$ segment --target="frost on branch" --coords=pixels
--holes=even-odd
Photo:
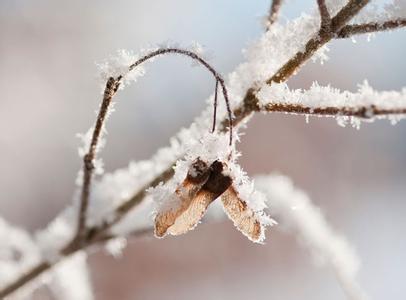
[[[230,98],[234,107],[238,106],[243,98],[247,90],[258,85],[267,80],[274,74],[292,57],[299,51],[305,51],[304,46],[308,40],[316,35],[319,29],[320,21],[318,14],[316,12],[311,15],[303,13],[299,18],[289,21],[285,24],[274,23],[267,32],[262,35],[260,39],[251,45],[248,49],[244,51],[247,61],[239,65],[236,70],[230,74],[229,86]],[[323,48],[321,58],[325,60],[326,48]]]
[[[7,224],[7,222],[0,218],[0,242],[1,240],[0,249],[0,289],[20,276],[40,261],[41,255],[39,250],[31,236],[25,231]]]
[[[44,259],[50,263],[57,262],[61,257],[60,250],[74,237],[75,231],[76,217],[77,211],[73,207],[69,207],[64,210],[53,220],[43,229],[35,233],[35,240],[38,246],[41,250],[42,255]]]
[[[194,228],[200,221],[211,203],[220,197],[225,211],[236,227],[253,242],[262,242],[264,238],[264,227],[273,223],[263,211],[266,206],[262,197],[254,191],[252,185],[245,174],[237,164],[232,156],[233,152],[228,145],[228,141],[225,136],[207,135],[195,144],[190,145],[185,160],[178,161],[175,167],[175,176],[168,182],[150,190],[150,196],[156,200],[158,204],[155,220],[155,233],[158,237],[162,237],[167,233],[174,235],[182,234]]]
[[[54,267],[51,272],[52,278],[48,284],[55,297],[60,300],[90,300],[94,299],[90,278],[87,262],[87,254],[83,252],[79,252],[61,262]]]
[[[326,0],[326,4],[328,8],[330,15],[336,15],[348,2],[348,0]]]
[[[336,117],[340,125],[344,125],[349,121],[358,129],[361,120],[366,120],[370,121],[376,119],[388,118],[393,124],[405,117],[406,97],[406,87],[399,91],[376,91],[365,80],[364,83],[358,85],[358,92],[341,91],[330,86],[321,86],[316,82],[307,90],[297,89],[292,91],[286,83],[267,85],[262,87],[257,96],[264,111],[278,111],[278,107],[284,107],[281,111],[294,113],[324,115]],[[396,114],[390,113],[395,111]],[[351,116],[345,116],[346,114]]]
[[[356,282],[356,276],[359,269],[360,262],[355,252],[344,237],[340,236],[328,223],[318,207],[314,205],[306,194],[300,190],[295,188],[289,178],[279,175],[255,176],[255,188],[262,192],[266,195],[272,214],[279,223],[278,227],[282,227],[296,236],[300,243],[310,251],[316,263],[330,266],[334,271],[340,283],[350,299],[359,300],[367,298]]]
[[[365,8],[354,18],[353,23],[367,23],[372,22],[383,23],[390,20],[398,20],[406,18],[406,2],[403,0],[394,0],[382,5],[377,4],[379,3],[371,3]]]
[[[8,225],[5,221],[0,218],[0,289],[6,285],[24,274],[43,260],[51,264],[58,263],[61,257],[60,250],[73,236],[74,226],[71,218],[72,209],[68,208],[62,213],[45,229],[36,233],[34,239],[24,230]],[[47,284],[58,299],[68,299],[89,300],[93,299],[90,283],[87,272],[86,259],[86,255],[83,251],[64,260],[55,266],[52,270],[33,280],[26,286],[14,294],[12,299],[30,299],[30,294],[42,284]]]
[[[77,132],[76,137],[80,138],[81,144],[78,149],[79,157],[83,159],[90,147],[92,136],[94,129],[92,126],[87,132],[83,134]],[[94,166],[95,170],[94,171],[96,175],[102,175],[104,172],[104,164],[102,159],[99,158],[94,161]],[[103,127],[101,136],[98,144],[96,148],[96,153],[100,152],[104,147],[106,143],[104,136],[106,133],[105,127]],[[76,186],[81,186],[83,179],[83,170],[80,170],[77,176],[76,181]],[[106,118],[108,118],[110,114],[115,109],[110,108]]]
[[[135,54],[131,51],[122,49],[117,51],[116,55],[110,55],[109,59],[97,64],[100,72],[101,81],[104,89],[104,85],[108,79],[108,78],[112,77],[116,78],[123,75],[122,83],[120,87],[121,89],[133,82],[134,82],[145,74],[145,69],[141,66],[129,71],[129,66],[139,59],[147,50],[141,50],[139,54]]]
[[[398,18],[406,18],[406,1],[402,0],[394,0],[389,4],[387,4],[383,7],[385,7],[385,10],[389,17],[397,19]]]

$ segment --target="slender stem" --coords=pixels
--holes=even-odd
[[[174,172],[173,168],[173,164],[141,188],[129,199],[116,208],[112,219],[104,222],[99,226],[89,229],[94,233],[92,238],[98,239],[101,236],[105,235],[108,230],[113,226],[119,222],[126,216],[129,211],[142,202],[146,195],[146,190],[157,185],[161,182],[165,182],[173,176]]]
[[[401,19],[394,20],[390,20],[383,22],[373,22],[362,24],[347,25],[342,28],[337,34],[336,38],[347,38],[352,36],[361,34],[379,32],[391,30],[399,28],[406,26],[406,17]]]
[[[328,31],[331,23],[331,19],[330,14],[327,7],[325,0],[317,0],[317,2],[321,19],[321,28],[325,28]]]
[[[369,0],[350,0],[336,15],[332,20],[332,30],[335,34],[336,33],[344,26],[356,15],[371,1]]]
[[[214,133],[216,127],[217,113],[217,106],[218,88],[218,80],[216,80],[215,87],[214,101],[213,106],[213,117],[212,132]]]
[[[213,76],[220,84],[226,106],[227,111],[228,115],[229,129],[230,142],[229,143],[231,147],[232,143],[232,132],[233,124],[231,108],[229,102],[228,93],[225,84],[224,80],[220,74],[206,61],[201,57],[195,53],[191,51],[186,50],[177,48],[161,48],[146,55],[133,64],[129,67],[129,71],[133,70],[136,67],[146,61],[156,56],[165,54],[170,53],[178,54],[187,56],[197,61],[205,67],[211,72]]]
[[[4,289],[0,290],[0,299],[4,298],[26,284],[46,271],[51,268],[52,265],[46,262],[41,262],[36,265],[26,273],[24,274],[20,277],[14,282],[4,288]]]
[[[110,77],[106,84],[102,102],[97,118],[88,152],[84,155],[83,174],[83,180],[80,200],[79,217],[76,236],[77,236],[83,239],[85,234],[86,220],[86,215],[89,201],[90,189],[94,167],[94,161],[96,157],[98,144],[103,128],[105,119],[114,95],[116,94],[120,84],[121,77],[116,78]]]
[[[282,5],[283,0],[273,0],[270,7],[268,18],[268,23],[267,30],[268,28],[268,31],[272,24],[274,24],[278,19],[280,14],[280,10]]]
[[[79,240],[74,240],[71,242],[61,250],[61,258],[57,261],[51,263],[51,262],[44,261],[40,262],[25,273],[15,281],[6,286],[0,290],[0,299],[3,299],[19,289],[20,288],[36,278],[49,270],[53,267],[59,262],[65,258],[79,251],[90,247],[99,246],[100,244],[116,237],[117,236],[111,235],[98,236],[96,240],[96,238],[89,240],[84,243],[79,243]],[[149,234],[153,232],[153,228],[143,228],[129,233],[129,237],[141,237]]]
[[[294,114],[299,114],[321,116],[349,116],[356,117],[364,119],[369,119],[373,118],[377,116],[388,115],[406,115],[406,106],[403,108],[394,109],[390,109],[380,108],[374,105],[367,106],[353,107],[345,106],[347,107],[316,107],[316,108],[299,105],[285,104],[281,103],[279,104],[271,103],[265,105],[258,110],[264,112],[280,112]]]

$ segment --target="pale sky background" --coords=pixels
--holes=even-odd
[[[101,95],[95,62],[103,60],[118,49],[136,50],[149,45],[172,42],[187,46],[194,41],[204,45],[212,64],[223,74],[230,72],[243,60],[242,49],[262,33],[261,20],[268,8],[270,1],[213,1],[162,0],[156,1],[107,1],[1,0],[0,8],[0,216],[31,231],[43,226],[72,199],[74,180],[81,163],[76,151],[80,141],[74,136],[79,132],[85,132],[92,124]],[[362,258],[361,282],[373,299],[404,299],[406,291],[403,281],[406,276],[406,240],[404,236],[406,204],[406,120],[393,127],[387,120],[362,125],[360,130],[338,127],[333,119],[310,119],[310,124],[306,124],[304,118],[281,115],[257,116],[251,123],[239,148],[243,151],[242,164],[250,174],[278,171],[291,177],[324,211],[334,227],[347,236]],[[91,258],[97,299],[109,299],[116,294],[121,299],[210,299],[303,299],[344,299],[330,270],[315,268],[306,252],[297,246],[292,238],[278,233],[270,233],[267,246],[253,246],[237,233],[228,222],[221,225],[209,225],[178,239],[150,240],[132,243],[122,260],[117,261],[100,253]],[[213,91],[213,80],[202,68],[194,67],[180,58],[163,58],[148,67],[147,75],[119,95],[116,111],[107,125],[109,132],[107,146],[102,154],[108,172],[127,165],[128,161],[148,158],[182,126],[187,126],[205,105],[205,100]],[[406,31],[379,35],[368,43],[365,37],[358,38],[356,44],[349,40],[330,43],[330,60],[322,66],[310,62],[290,83],[296,87],[307,87],[314,81],[352,90],[365,79],[378,89],[398,89],[406,85],[404,73],[405,67]],[[283,18],[291,18],[314,6],[315,1],[292,1],[283,9]]]

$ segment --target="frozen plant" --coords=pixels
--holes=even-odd
[[[126,239],[154,233],[159,237],[169,234],[183,234],[194,228],[205,214],[215,209],[211,203],[221,201],[226,215],[232,220],[237,229],[254,242],[262,242],[265,238],[265,227],[276,223],[270,217],[281,223],[273,228],[283,227],[296,234],[298,238],[320,263],[332,266],[349,299],[364,299],[365,295],[356,282],[358,258],[345,239],[336,234],[319,211],[302,192],[295,190],[289,180],[283,177],[258,177],[255,184],[238,165],[238,154],[234,144],[240,140],[240,133],[254,113],[281,113],[335,117],[341,125],[349,121],[358,128],[360,120],[387,119],[398,121],[406,115],[406,90],[378,92],[366,83],[359,86],[358,92],[341,91],[330,86],[322,87],[315,82],[309,90],[292,90],[285,82],[309,60],[317,58],[326,61],[329,42],[335,39],[352,38],[357,35],[391,30],[406,26],[406,14],[404,1],[396,0],[380,9],[368,9],[369,0],[317,0],[317,8],[310,14],[304,14],[284,24],[279,23],[280,10],[284,1],[273,0],[271,6],[264,34],[245,51],[246,59],[229,76],[227,81],[197,52],[177,47],[163,47],[146,50],[138,54],[123,50],[100,65],[102,76],[106,81],[102,100],[94,126],[80,138],[84,141],[79,153],[83,160],[83,167],[78,176],[78,190],[71,206],[62,211],[46,228],[36,233],[34,237],[0,219],[0,297],[25,297],[42,283],[48,284],[55,293],[63,294],[62,299],[93,299],[85,260],[90,249],[105,248],[118,257],[127,243]],[[104,143],[103,136],[107,118],[112,111],[113,99],[121,88],[128,85],[144,74],[144,63],[157,57],[169,54],[182,55],[205,67],[215,79],[215,94],[209,99],[210,105],[187,129],[182,129],[170,142],[169,146],[161,149],[149,160],[132,163],[126,168],[101,176],[103,164],[98,155]],[[64,280],[80,281],[75,294],[64,286]],[[5,239],[7,231],[15,233]],[[302,206],[301,210],[291,210],[298,205]],[[223,100],[225,105],[218,105],[218,100]]]

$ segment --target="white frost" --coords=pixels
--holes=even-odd
[[[387,118],[393,121],[393,118],[389,115],[380,115],[374,116],[373,107],[384,110],[393,110],[406,108],[406,87],[398,91],[377,91],[370,86],[366,80],[362,84],[358,85],[358,92],[343,91],[329,86],[321,86],[315,81],[310,88],[306,90],[300,89],[290,89],[286,83],[268,85],[264,85],[257,94],[261,106],[276,104],[284,104],[299,105],[303,107],[312,109],[329,107],[341,109],[343,108],[352,109],[366,108],[365,117],[368,117],[368,122],[376,118],[378,119]],[[354,127],[359,127],[359,121],[363,120],[352,117],[338,116],[337,118],[340,125],[344,125],[350,121]],[[397,114],[396,119],[405,117]]]
[[[352,22],[353,23],[359,24],[373,22],[382,23],[386,21],[393,20],[398,20],[406,18],[406,1],[402,0],[394,0],[389,3],[382,4],[376,3],[370,3],[356,16]]]
[[[167,183],[159,185],[157,187],[149,189],[148,193],[157,205],[156,213],[170,209],[179,205],[179,197],[176,196],[175,191],[181,184],[186,177],[190,167],[194,161],[198,158],[205,162],[209,165],[215,161],[218,160],[223,162],[228,161],[232,153],[236,153],[234,147],[229,145],[229,135],[207,133],[200,139],[193,138],[185,141],[184,148],[185,155],[184,159],[178,160],[174,168],[174,175]],[[236,139],[239,137],[235,134],[234,138]]]
[[[36,232],[35,236],[35,240],[41,252],[43,259],[51,263],[57,262],[60,258],[60,249],[61,249],[68,244],[74,236],[76,227],[77,215],[77,210],[72,206],[62,211],[53,221],[48,224],[48,226],[41,230]]]
[[[307,41],[316,35],[319,29],[320,21],[318,14],[307,15],[303,13],[299,18],[289,21],[283,25],[276,23],[254,43],[250,46],[248,50],[245,50],[246,62],[237,67],[236,71],[230,74],[228,86],[230,90],[230,97],[234,106],[239,104],[248,89],[262,83],[275,73],[295,54],[299,51],[304,51],[304,47]],[[321,52],[326,51],[322,49]]]
[[[40,251],[29,233],[22,229],[10,225],[0,217],[0,242],[1,240],[0,249],[0,289],[15,279],[40,261],[41,257]]]
[[[48,284],[55,297],[60,300],[90,300],[94,299],[90,278],[87,262],[87,256],[85,252],[79,252],[64,260],[59,263],[50,271],[52,278]]]
[[[314,205],[306,194],[302,191],[294,187],[289,178],[279,175],[255,176],[255,188],[262,192],[266,195],[273,215],[280,225],[288,231],[293,233],[304,247],[310,251],[318,264],[332,267],[340,283],[350,299],[355,300],[366,299],[366,296],[357,283],[356,278],[360,263],[358,258],[355,252],[346,239],[336,232],[328,223],[318,207]]]
[[[129,71],[129,66],[136,62],[143,54],[135,54],[131,51],[122,49],[117,51],[116,55],[112,55],[106,60],[102,62],[97,64],[100,71],[101,82],[103,89],[105,84],[109,77],[117,78],[119,75],[124,76],[122,82],[120,86],[121,89],[132,82],[134,82],[145,74],[145,70],[142,65],[135,68],[131,71]],[[141,53],[146,52],[146,50],[142,50]]]
[[[123,237],[118,237],[107,241],[105,245],[105,247],[106,251],[114,257],[116,258],[120,258],[122,255],[123,251],[127,245],[127,238]]]

